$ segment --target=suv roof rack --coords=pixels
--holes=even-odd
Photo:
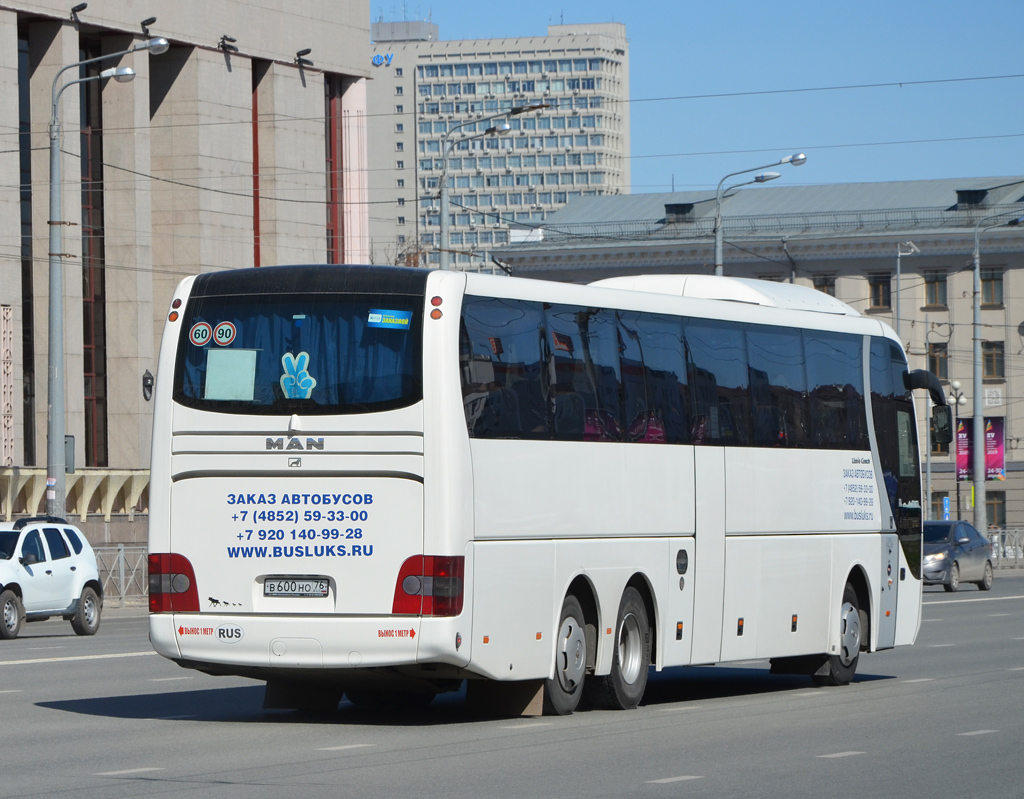
[[[43,516],[37,516],[21,518],[14,522],[13,528],[16,530],[21,530],[30,523],[41,522],[60,524],[70,524],[67,520],[61,517],[45,515]]]

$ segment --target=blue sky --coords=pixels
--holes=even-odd
[[[431,3],[371,4],[371,20],[430,19],[439,26],[442,40],[545,35],[548,23],[624,22],[630,43],[632,167],[633,193],[713,188],[725,174],[767,164],[793,152],[804,151],[809,159],[802,168],[782,167],[775,186],[1018,175],[1024,174],[1024,0],[903,0],[847,2],[791,0],[694,0],[614,2],[607,0],[513,0],[503,4],[437,0]],[[832,88],[899,83],[871,88]]]

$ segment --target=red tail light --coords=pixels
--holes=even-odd
[[[431,616],[455,616],[461,613],[463,607],[464,585],[464,556],[435,556],[417,555],[407,559],[402,565],[396,583],[392,612],[396,614]]]
[[[149,608],[151,613],[178,612],[200,612],[199,599],[193,567],[186,557],[174,553],[149,554]]]

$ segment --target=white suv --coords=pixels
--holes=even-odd
[[[55,517],[30,517],[10,523],[0,522],[0,639],[14,639],[19,633],[23,622],[40,621],[58,615],[69,621],[77,635],[94,635],[99,628],[103,593],[94,552],[81,531],[63,519]]]

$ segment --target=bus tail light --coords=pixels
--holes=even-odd
[[[464,556],[435,556],[417,555],[407,559],[401,567],[396,583],[392,613],[428,616],[455,616],[460,614],[463,608],[464,586]]]
[[[176,612],[200,612],[199,598],[193,567],[186,557],[174,553],[149,554],[149,608],[151,613]]]

